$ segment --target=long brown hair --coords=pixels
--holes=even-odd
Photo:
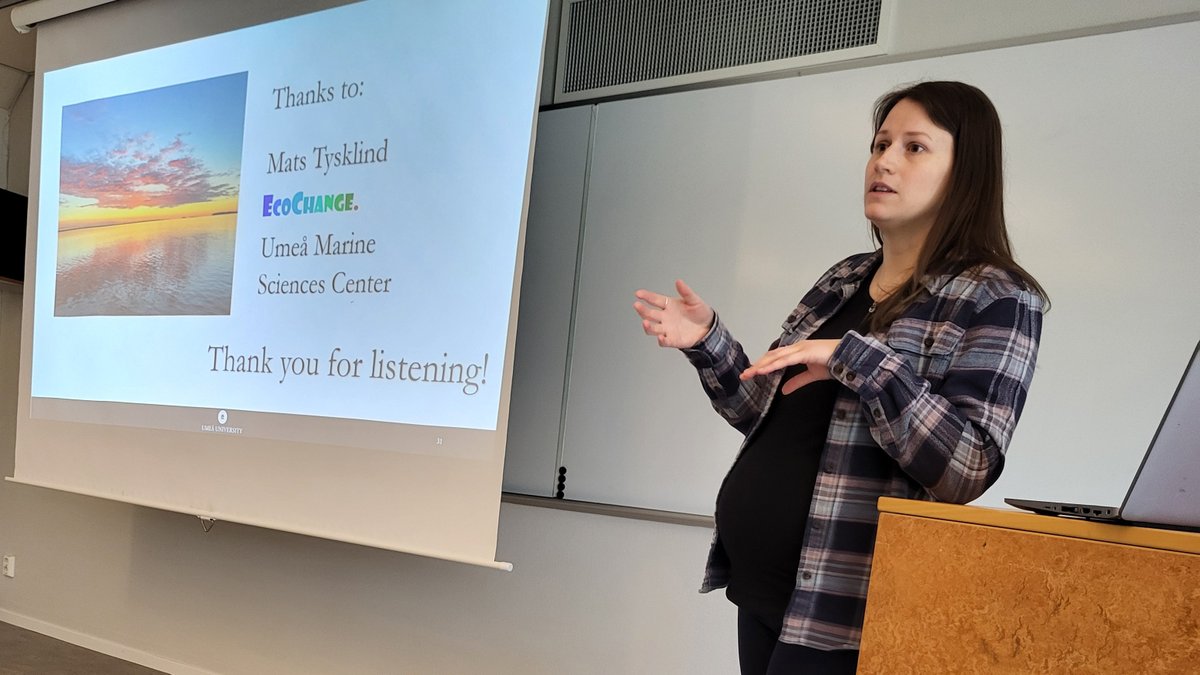
[[[953,157],[947,192],[919,254],[911,278],[894,293],[880,303],[869,324],[872,332],[882,332],[924,293],[923,280],[933,276],[958,273],[980,264],[991,264],[1016,276],[1044,299],[1049,298],[1039,283],[1014,260],[1005,222],[1003,202],[1003,172],[1001,126],[997,112],[988,97],[976,87],[959,82],[931,80],[895,90],[878,99],[874,111],[874,131],[878,131],[895,105],[904,99],[919,104],[933,123],[953,136]],[[876,242],[882,246],[881,231],[872,223],[872,232]]]

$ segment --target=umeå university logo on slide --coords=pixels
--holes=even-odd
[[[202,432],[211,432],[233,434],[242,434],[244,430],[240,427],[226,426],[226,424],[229,420],[228,412],[222,408],[216,415],[218,425],[203,423],[199,426]]]

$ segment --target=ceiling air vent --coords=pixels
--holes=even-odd
[[[730,79],[742,79],[887,53],[884,39],[892,0],[565,0],[561,22],[554,102],[571,102]]]

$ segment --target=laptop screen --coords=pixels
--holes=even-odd
[[[1124,520],[1187,527],[1200,527],[1200,368],[1197,364],[1198,343],[1181,381],[1164,416],[1122,507],[1121,516]]]

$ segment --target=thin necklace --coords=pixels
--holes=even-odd
[[[880,289],[880,294],[884,296],[879,301],[873,300],[868,310],[868,315],[873,314],[876,310],[879,302],[886,299],[896,289],[885,290],[882,284],[877,281],[873,275],[868,285],[868,293],[870,293],[870,285],[878,285]]]

